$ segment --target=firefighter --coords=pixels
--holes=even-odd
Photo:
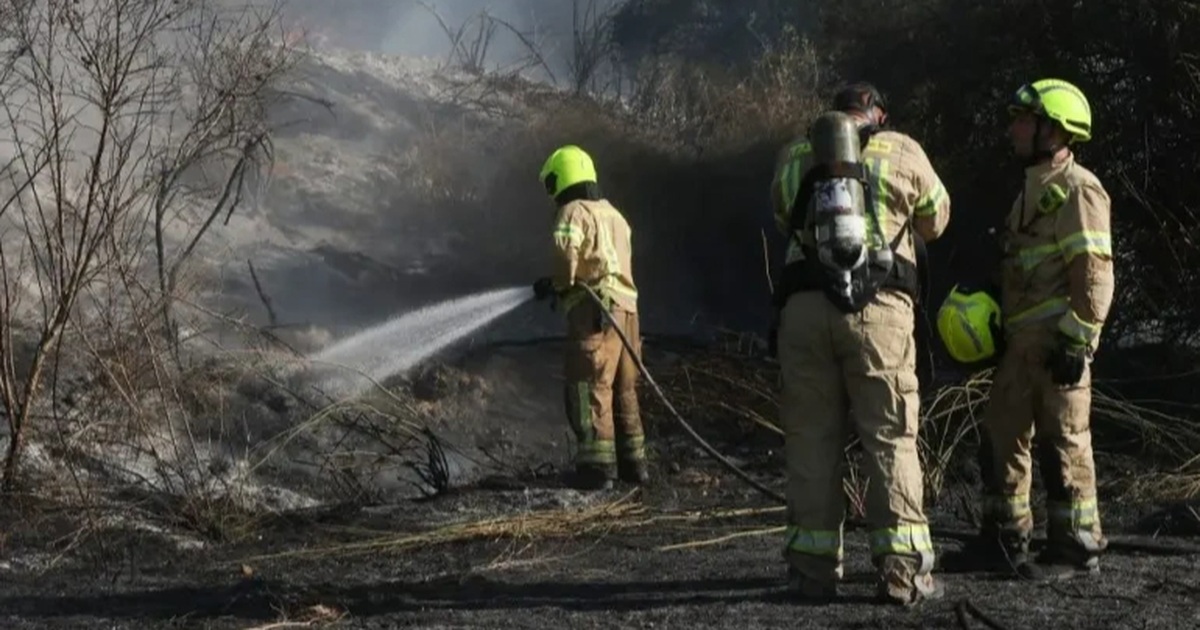
[[[919,292],[916,259],[917,237],[929,242],[943,234],[949,220],[950,196],[919,143],[908,135],[882,128],[888,118],[884,99],[871,84],[855,82],[835,95],[833,111],[819,117],[806,134],[781,150],[770,192],[777,224],[789,240],[783,269],[774,292],[778,324],[776,345],[782,378],[781,421],[784,428],[788,483],[787,535],[784,553],[789,569],[789,588],[800,600],[819,604],[834,599],[843,571],[842,527],[844,518],[843,457],[848,431],[855,431],[863,443],[867,476],[866,515],[870,523],[871,554],[878,573],[877,593],[884,602],[910,605],[942,596],[942,585],[933,576],[934,552],[923,504],[923,478],[917,450],[919,400],[915,340],[915,305]]]
[[[544,163],[539,178],[558,209],[553,231],[554,272],[533,284],[537,299],[554,298],[554,307],[565,315],[568,338],[564,369],[566,414],[577,439],[574,485],[581,489],[609,489],[616,478],[642,485],[649,480],[636,387],[638,379],[637,364],[601,309],[607,310],[637,352],[642,352],[637,305],[638,294],[632,271],[631,227],[621,213],[601,194],[592,158],[578,146],[566,145],[554,151]],[[602,305],[591,298],[583,286],[590,287],[601,299]]]
[[[1110,197],[1096,176],[1076,161],[1071,145],[1091,139],[1093,123],[1087,98],[1075,85],[1051,77],[1020,87],[1009,106],[1012,119],[1008,131],[1015,155],[1025,164],[1024,183],[1006,220],[1002,241],[1001,285],[1006,347],[998,365],[984,419],[983,455],[984,519],[979,538],[958,554],[947,554],[947,568],[987,568],[1012,572],[1029,579],[1055,579],[1096,574],[1106,542],[1101,529],[1090,428],[1091,362],[1113,298],[1114,278],[1110,230]],[[1028,549],[1034,523],[1030,503],[1033,435],[1037,434],[1037,457],[1046,490],[1048,547],[1034,559]]]

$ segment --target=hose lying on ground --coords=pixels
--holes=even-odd
[[[589,287],[582,285],[618,335],[622,343],[633,358],[639,371],[651,386],[670,413],[696,443],[706,452],[731,472],[764,495],[786,505],[786,498],[762,484],[724,456],[699,435],[674,407],[646,368],[640,355],[634,348],[622,329],[598,295]]]
[[[674,407],[654,379],[620,326],[598,295],[589,287],[582,285],[618,335],[622,343],[633,359],[640,373],[647,381],[676,421],[701,448],[728,470],[764,495],[786,506],[786,498],[756,480],[724,456],[699,435]],[[1185,555],[1200,555],[1200,546],[1175,543],[1136,542],[1109,538],[1107,550],[1113,552],[1138,553],[1172,556]],[[933,537],[966,542],[976,539],[978,534],[970,530],[931,528],[930,532]],[[846,524],[846,529],[866,529],[866,523],[852,521]],[[1033,538],[1033,543],[1044,544],[1045,538]]]
[[[968,615],[975,617],[991,630],[1007,630],[1007,628],[989,616],[983,613],[973,602],[964,599],[956,605],[955,610],[957,620],[963,630],[971,630],[971,626],[968,619]]]

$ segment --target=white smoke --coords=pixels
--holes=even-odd
[[[476,39],[478,21],[473,20],[483,12],[521,32],[520,37],[503,25],[496,26],[487,50],[488,69],[509,68],[530,57],[530,43],[538,50],[557,77],[565,75],[572,48],[574,23],[585,20],[589,11],[601,14],[623,4],[626,0],[336,0],[287,0],[288,10],[317,40],[348,48],[399,55],[446,58],[453,48],[446,31],[456,32],[464,24],[469,25],[463,35],[463,45],[470,46]]]

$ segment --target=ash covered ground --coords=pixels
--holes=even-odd
[[[1008,628],[1177,628],[1197,625],[1195,558],[1110,554],[1099,579],[1048,586],[972,574],[946,575],[948,598],[913,611],[871,604],[872,585],[864,534],[849,532],[847,578],[842,602],[823,608],[800,607],[785,598],[779,532],[781,510],[718,467],[684,436],[647,391],[643,392],[654,457],[654,482],[643,490],[625,486],[587,496],[563,487],[556,474],[569,460],[556,380],[560,348],[552,342],[522,346],[476,349],[394,385],[396,393],[439,408],[430,425],[459,461],[445,491],[429,499],[399,490],[389,498],[289,509],[228,520],[225,540],[169,522],[148,507],[122,522],[110,515],[105,525],[80,530],[74,515],[30,504],[21,516],[8,515],[0,585],[0,620],[9,628],[263,628],[285,623],[354,628],[431,627],[640,627],[957,628],[959,604],[967,602]],[[728,415],[700,413],[673,384],[685,368],[701,375],[709,358],[663,340],[647,346],[648,363],[713,444],[766,483],[782,490],[778,441],[771,433]],[[1139,504],[1105,490],[1107,527],[1122,540],[1168,540],[1198,526],[1185,506]],[[943,490],[931,514],[940,527],[968,527],[962,510],[973,487],[964,473]],[[1101,454],[1099,476],[1111,482],[1128,460]],[[958,543],[941,540],[942,551]]]

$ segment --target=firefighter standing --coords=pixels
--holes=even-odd
[[[908,605],[941,596],[942,586],[932,577],[933,547],[923,505],[923,478],[917,450],[919,400],[914,331],[918,284],[914,234],[927,241],[939,237],[949,223],[950,196],[918,142],[903,133],[879,129],[886,120],[885,102],[873,86],[863,83],[848,85],[834,98],[834,109],[852,118],[853,143],[860,147],[870,201],[863,209],[871,255],[854,275],[837,280],[821,264],[828,256],[816,245],[822,231],[813,229],[813,200],[838,191],[810,194],[818,154],[814,132],[782,149],[770,192],[777,223],[790,242],[775,298],[778,317],[777,348],[782,378],[781,420],[785,431],[788,482],[787,539],[785,551],[789,569],[789,588],[803,600],[821,602],[832,600],[843,572],[842,527],[845,510],[842,460],[848,432],[855,429],[863,444],[869,482],[866,501],[872,556],[879,573],[878,594],[885,601]]]
[[[1016,155],[1026,162],[1024,184],[1008,216],[1003,236],[1002,295],[1006,349],[1000,359],[984,419],[985,437],[981,459],[985,495],[984,521],[979,538],[961,553],[947,557],[948,566],[973,564],[1001,570],[1011,568],[1025,578],[1062,578],[1099,572],[1098,558],[1107,545],[1100,524],[1090,429],[1091,359],[1113,299],[1114,283],[1110,227],[1110,197],[1094,174],[1076,162],[1070,144],[1091,139],[1091,114],[1087,98],[1077,87],[1059,79],[1045,79],[1020,87],[1008,109],[1013,116],[1008,132]],[[1028,552],[1033,526],[1030,498],[1032,472],[1031,443],[1037,433],[1037,457],[1048,497],[1047,548],[1034,560]],[[963,343],[952,334],[942,334],[947,344]]]
[[[576,486],[582,489],[608,489],[616,478],[635,483],[648,482],[643,432],[636,390],[638,375],[636,363],[598,305],[580,285],[592,288],[636,350],[641,353],[636,287],[632,271],[631,228],[620,212],[600,194],[595,167],[588,153],[570,144],[554,151],[544,164],[539,177],[558,208],[553,234],[555,258],[554,275],[539,279],[533,286],[538,298],[554,297],[555,308],[565,313],[568,338],[564,369],[566,412],[579,446],[575,460]]]

